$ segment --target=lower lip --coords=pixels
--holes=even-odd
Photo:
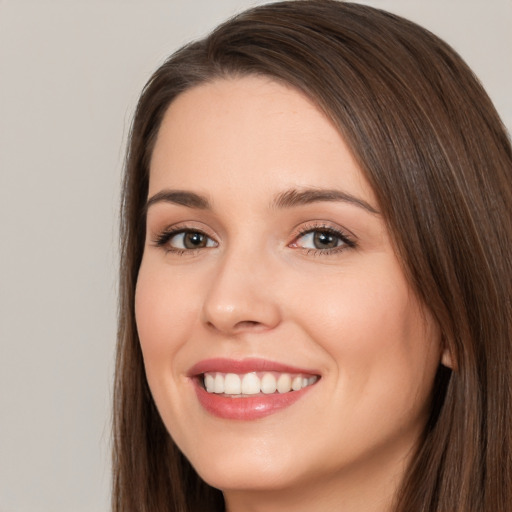
[[[285,393],[261,394],[243,397],[232,397],[222,394],[208,393],[196,380],[195,385],[195,389],[199,402],[204,409],[211,414],[220,418],[235,420],[254,420],[268,416],[284,409],[292,405],[303,397],[314,385],[308,386],[298,391],[293,391]]]

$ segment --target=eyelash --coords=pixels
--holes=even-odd
[[[182,226],[176,226],[171,228],[167,228],[153,238],[153,244],[157,247],[164,248],[166,252],[175,254],[179,256],[184,254],[191,255],[195,254],[205,247],[200,247],[193,249],[184,248],[184,249],[173,247],[169,245],[169,241],[177,235],[189,233],[196,234],[200,234],[211,240],[214,239],[201,229],[196,229],[192,227]]]
[[[293,239],[293,241],[289,246],[294,247],[303,251],[308,255],[326,256],[338,253],[350,248],[355,248],[358,246],[352,236],[341,230],[325,224],[311,224],[305,226],[297,232]],[[211,247],[203,247],[184,249],[173,247],[169,245],[169,241],[177,235],[189,233],[202,235],[213,241],[216,244],[215,240],[202,230],[184,226],[177,226],[172,228],[167,228],[153,238],[153,243],[156,247],[160,247],[179,256],[186,254],[191,255],[195,254],[202,249]],[[304,248],[294,244],[299,240],[305,236],[317,232],[337,237],[341,244],[335,247],[327,249],[322,249]]]
[[[299,239],[309,234],[317,232],[331,235],[337,238],[341,241],[341,245],[328,249],[299,248],[306,252],[307,255],[320,256],[327,256],[339,253],[347,249],[352,249],[358,247],[353,237],[340,229],[324,224],[310,224],[302,227],[296,235],[291,245],[295,244]]]

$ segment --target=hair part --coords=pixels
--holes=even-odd
[[[224,507],[221,493],[205,484],[173,443],[157,413],[147,384],[134,315],[135,285],[144,247],[145,229],[144,205],[147,199],[151,155],[163,116],[172,101],[183,91],[214,80],[254,74],[266,76],[300,90],[315,102],[341,133],[373,189],[411,286],[436,319],[456,366],[455,371],[439,368],[432,400],[432,412],[422,442],[396,498],[396,512],[493,512],[506,510],[512,502],[512,257],[512,153],[507,133],[485,91],[462,59],[445,43],[418,25],[375,8],[331,0],[303,0],[264,5],[245,12],[217,28],[211,35],[176,52],[155,72],[142,93],[132,125],[122,195],[119,327],[114,400],[114,512],[221,511]]]

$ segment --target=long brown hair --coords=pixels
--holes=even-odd
[[[486,93],[465,63],[448,45],[417,25],[389,13],[365,6],[330,0],[307,0],[277,3],[254,8],[226,22],[205,39],[182,48],[157,70],[143,91],[133,123],[127,157],[122,204],[119,332],[114,405],[114,460],[113,511],[118,512],[160,512],[223,511],[222,494],[203,482],[174,444],[160,420],[147,386],[134,316],[134,291],[144,246],[145,228],[144,207],[148,190],[149,160],[162,117],[175,97],[188,88],[225,76],[260,74],[291,85],[309,96],[338,127],[374,190],[410,284],[435,317],[455,363],[453,371],[440,366],[433,395],[432,412],[419,449],[396,496],[396,512],[504,512],[512,507],[512,154],[506,131]]]

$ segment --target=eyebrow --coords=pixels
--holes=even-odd
[[[362,208],[373,214],[379,214],[379,211],[365,201],[352,195],[342,191],[334,189],[326,189],[309,188],[305,189],[292,189],[279,193],[272,202],[271,206],[278,209],[291,208],[298,206],[305,205],[317,202],[345,202]],[[145,213],[152,205],[163,202],[184,206],[190,208],[204,210],[212,210],[211,204],[207,197],[190,191],[165,189],[158,192],[148,199],[144,208]]]
[[[362,208],[373,214],[379,214],[379,211],[367,202],[348,193],[335,189],[326,189],[309,188],[299,190],[293,189],[283,192],[277,195],[273,202],[273,207],[278,208],[287,208],[319,202],[345,202]]]
[[[202,210],[210,210],[211,206],[209,201],[206,197],[189,191],[177,190],[170,190],[167,189],[160,191],[147,200],[144,209],[145,213],[153,205],[160,202],[169,203]]]

